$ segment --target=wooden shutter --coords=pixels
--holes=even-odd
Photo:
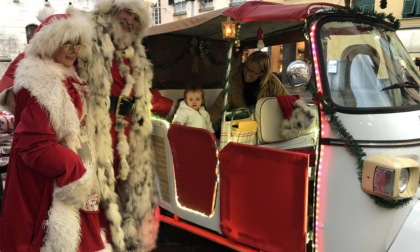
[[[404,15],[411,15],[413,14],[416,1],[417,0],[404,0],[403,12],[401,13]]]

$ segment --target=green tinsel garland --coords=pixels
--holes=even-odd
[[[171,59],[167,62],[161,64],[156,62],[152,57],[151,53],[147,51],[147,53],[146,51],[148,58],[152,61],[154,69],[167,69],[176,64],[181,60],[185,58],[186,56],[190,54],[190,49],[192,45],[188,43],[186,43],[181,53],[176,57],[172,59]],[[207,53],[206,54],[212,65],[221,65],[225,64],[225,61],[218,61],[215,59],[213,51],[211,46],[206,46]],[[208,41],[204,43],[211,43]]]
[[[378,12],[374,10],[369,10],[361,9],[357,7],[353,8],[337,8],[325,9],[324,11],[316,13],[309,18],[311,20],[318,19],[324,16],[333,14],[348,15],[354,16],[357,18],[365,18],[367,17],[373,20],[375,23],[386,22],[392,25],[395,29],[395,30],[399,29],[400,25],[400,21],[394,17],[392,13],[387,14],[383,12]]]
[[[227,95],[230,88],[230,83],[233,77],[232,70],[231,70],[226,78],[223,82],[223,87],[222,91],[223,97]],[[233,55],[233,51],[231,57],[227,59],[226,64],[226,69],[233,61],[234,63],[235,58]],[[222,114],[224,114],[225,111],[229,110],[229,103],[227,103],[227,104],[223,106],[220,112]],[[231,46],[233,46],[234,42],[234,39],[230,39],[227,44],[228,51]]]
[[[355,158],[357,163],[357,175],[360,183],[362,179],[363,158],[367,155],[355,140],[354,140],[352,136],[347,130],[339,119],[336,113],[335,109],[330,103],[326,96],[319,92],[317,90],[313,83],[307,83],[307,90],[311,92],[314,102],[321,105],[321,110],[328,117],[328,121],[332,130],[338,135],[339,140],[341,140],[349,154]],[[368,194],[368,196],[374,200],[375,204],[383,208],[388,209],[396,209],[401,208],[407,205],[412,199],[412,198],[397,200],[387,200],[383,198],[376,196]]]

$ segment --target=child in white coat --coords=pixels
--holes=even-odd
[[[202,88],[198,86],[194,85],[193,86],[187,87],[184,92],[184,100],[180,102],[179,106],[173,120],[173,124],[177,124],[182,125],[193,127],[206,129],[213,133],[214,132],[210,118],[209,114],[203,105],[204,103],[204,92]]]

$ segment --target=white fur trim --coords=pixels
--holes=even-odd
[[[79,208],[89,199],[90,193],[94,186],[94,177],[93,179],[94,174],[88,166],[85,174],[79,179],[62,187],[56,187],[54,191],[54,198],[67,204],[75,206]]]
[[[39,22],[43,22],[45,20],[50,16],[54,14],[54,10],[50,7],[45,7],[41,9],[38,13],[36,17],[39,21]]]
[[[44,238],[44,246],[41,248],[41,252],[77,252],[79,244],[81,239],[80,234],[80,217],[78,207],[72,206],[54,198],[52,205],[50,209],[48,219],[45,223],[46,229],[46,234]]]
[[[95,5],[95,10],[103,14],[105,14],[109,13],[112,9],[114,1],[112,0],[98,0]]]
[[[74,14],[67,18],[61,18],[53,17],[49,23],[45,25],[35,34],[33,36],[25,50],[25,55],[37,56],[43,58],[51,58],[59,46],[69,41],[73,42],[77,41],[89,48],[91,47],[92,41],[93,26],[88,19],[81,15]]]
[[[159,208],[156,208],[154,212],[153,209],[149,212],[143,220],[141,227],[138,232],[138,236],[143,238],[143,246],[146,251],[152,251],[155,247],[156,249],[156,243],[159,227]]]
[[[119,250],[124,251],[125,249],[124,235],[123,231],[121,227],[122,219],[120,211],[119,213],[119,208],[117,204],[110,202],[109,207],[106,211],[106,216],[108,220],[117,221],[113,224],[115,225],[110,225],[111,232],[112,236],[111,238],[113,243]]]
[[[140,19],[146,18],[150,23],[150,16],[148,12],[149,5],[145,4],[142,0],[123,0],[119,1],[105,0],[99,0],[96,5],[92,18],[96,23],[96,40],[102,43],[93,44],[92,54],[86,61],[78,59],[79,73],[82,79],[89,84],[90,95],[89,102],[89,114],[87,126],[94,143],[97,171],[101,195],[101,205],[109,222],[114,251],[148,251],[155,245],[158,228],[155,224],[159,221],[156,216],[151,217],[157,206],[157,193],[154,183],[154,156],[151,139],[152,126],[151,121],[151,96],[149,90],[153,75],[152,66],[146,55],[144,47],[140,44],[142,35],[147,29],[142,25],[136,33],[139,37],[133,45],[132,57],[129,58],[132,67],[133,73],[125,65],[120,51],[114,54],[115,48],[111,39],[112,31],[109,30],[112,19],[112,12],[120,8],[127,8],[137,13],[134,8],[139,7],[141,12]],[[113,166],[113,157],[112,140],[109,133],[112,125],[109,115],[109,99],[111,87],[113,81],[110,71],[113,59],[117,62],[120,72],[127,82],[122,93],[129,95],[133,88],[136,99],[135,106],[135,113],[131,119],[129,138],[118,137],[118,145],[122,147],[117,151],[123,165],[127,165],[119,175],[124,175],[128,167],[127,180],[123,181],[115,176]],[[125,125],[118,125],[122,130],[127,123],[117,121]],[[116,180],[118,180],[118,188],[114,188]],[[142,236],[148,231],[150,235],[146,237]],[[144,221],[151,218],[155,221]],[[124,5],[129,3],[135,7]],[[127,143],[129,152],[127,156]]]
[[[124,50],[124,54],[127,58],[131,59],[134,55],[134,48],[132,46],[128,47],[128,48]]]
[[[46,234],[44,238],[44,247],[40,250],[43,252],[67,252],[78,251],[78,247],[81,239],[80,235],[81,231],[79,210],[84,203],[88,200],[91,191],[94,186],[94,179],[92,170],[88,168],[84,175],[80,179],[61,187],[55,187],[53,195],[53,202],[49,212],[48,219],[45,223],[46,229]]]
[[[107,242],[106,238],[106,234],[105,234],[104,230],[101,230],[101,236],[103,243],[105,247],[105,248],[99,251],[96,252],[113,252],[112,246],[111,244]]]
[[[20,62],[16,72],[13,89],[16,94],[22,88],[26,88],[48,112],[51,124],[55,131],[59,141],[75,151],[80,147],[80,143],[78,137],[80,129],[80,124],[77,112],[65,87],[62,81],[68,76],[72,76],[77,79],[77,76],[73,68],[67,68],[60,64],[56,63],[51,60],[42,60],[36,57],[26,57]]]

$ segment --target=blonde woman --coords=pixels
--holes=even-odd
[[[87,85],[79,78],[73,65],[78,58],[83,58],[82,53],[84,47],[91,47],[93,28],[88,19],[75,15],[56,14],[48,17],[40,25],[25,50],[25,56],[20,60],[16,70],[12,92],[16,95],[15,118],[15,128],[10,156],[0,222],[0,252],[41,251],[45,252],[66,251],[70,252],[87,251],[111,251],[110,246],[106,250],[100,231],[98,209],[99,198],[97,194],[98,188],[91,165],[91,156],[85,123],[87,112],[86,106],[88,95]]]
[[[279,79],[271,72],[271,63],[269,55],[261,51],[256,51],[249,56],[244,63],[240,65],[239,69],[230,83],[230,87],[228,95],[228,103],[230,107],[234,109],[253,106],[257,103],[258,99],[266,97],[273,97],[281,95],[287,95],[289,94]],[[223,92],[216,99],[209,112],[213,128],[216,130],[220,128],[220,122],[222,115],[221,110],[223,106]]]

